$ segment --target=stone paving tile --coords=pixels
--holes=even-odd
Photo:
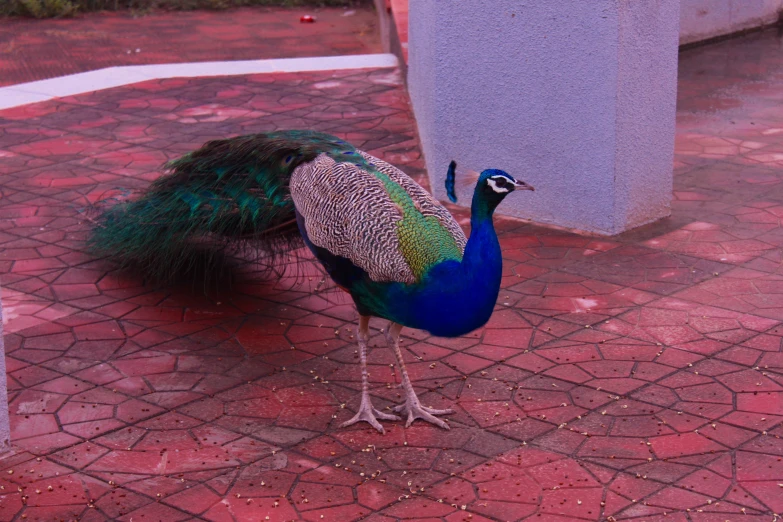
[[[16,19],[0,19],[0,86],[33,81],[113,66],[130,65],[344,55],[382,52],[376,14],[370,4],[348,8],[309,8],[249,7],[218,11],[153,12],[140,15],[129,12],[106,12],[81,14],[73,18],[44,20]],[[316,24],[300,23],[300,17],[306,13],[315,16]]]
[[[772,92],[746,83],[747,55],[756,56],[774,78],[769,35],[733,41],[683,54],[675,202],[671,219],[611,239],[583,237],[499,218],[504,261],[503,286],[494,316],[485,328],[459,339],[441,339],[408,329],[403,340],[412,378],[425,404],[454,407],[450,432],[422,424],[387,423],[384,437],[364,426],[337,428],[356,409],[359,379],[355,349],[355,312],[305,258],[285,270],[279,281],[262,281],[251,259],[236,259],[234,268],[197,288],[185,283],[158,289],[83,252],[93,205],[108,198],[125,198],[159,175],[158,164],[218,136],[300,126],[333,132],[399,166],[427,186],[414,124],[399,72],[392,69],[149,82],[0,112],[1,187],[0,258],[14,452],[0,461],[0,519],[161,520],[474,520],[664,520],[669,521],[770,520],[783,510],[783,359],[780,305],[783,242],[774,221],[780,166],[739,161],[735,156],[780,146],[783,132],[762,134],[763,148],[745,144],[718,150],[693,132],[753,142],[739,122],[783,119]],[[374,320],[368,366],[376,406],[386,408],[401,399],[390,354]],[[710,76],[728,90],[714,90],[704,76],[720,53],[744,55]],[[749,90],[732,103],[719,101],[744,89]],[[466,210],[450,206],[466,226]],[[749,77],[764,86],[769,75]]]

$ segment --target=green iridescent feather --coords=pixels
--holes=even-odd
[[[446,260],[461,260],[462,253],[455,239],[441,224],[435,216],[423,216],[416,208],[414,201],[404,189],[387,175],[368,165],[365,169],[379,178],[382,182],[393,202],[397,204],[402,211],[403,217],[397,224],[397,235],[400,242],[401,252],[410,267],[418,282],[430,268],[439,262]],[[436,248],[427,248],[428,244]]]

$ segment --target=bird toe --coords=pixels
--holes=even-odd
[[[453,413],[453,410],[448,409],[444,410],[439,410],[426,407],[416,403],[412,404],[406,401],[405,403],[394,408],[395,411],[407,413],[406,428],[411,426],[416,419],[420,419],[447,430],[450,430],[448,423],[434,416]]]
[[[400,417],[396,415],[384,413],[376,409],[373,409],[373,413],[375,417],[384,420],[396,421],[400,420]]]

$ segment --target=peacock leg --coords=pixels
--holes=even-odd
[[[393,348],[401,372],[402,384],[406,397],[406,402],[395,407],[394,411],[407,415],[406,427],[409,427],[415,419],[421,419],[448,430],[450,425],[434,416],[455,413],[450,409],[441,410],[432,408],[421,405],[409,378],[399,345],[399,338],[402,327],[402,325],[392,322],[390,322],[386,335],[388,344]]]
[[[371,402],[369,391],[369,384],[367,366],[367,343],[369,339],[369,316],[360,315],[358,338],[362,382],[362,393],[360,406],[358,411],[355,416],[341,425],[341,427],[346,427],[361,421],[367,422],[377,430],[384,434],[384,429],[378,421],[379,418],[385,420],[399,420],[398,416],[381,412],[374,408]]]

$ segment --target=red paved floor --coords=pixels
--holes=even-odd
[[[371,6],[347,9],[339,8],[306,9],[302,8],[245,8],[222,11],[166,12],[150,14],[137,18],[126,12],[89,13],[72,19],[39,20],[21,19],[0,19],[0,85],[8,85],[119,65],[126,65],[317,56],[375,53],[382,52],[376,15]],[[314,24],[300,24],[300,16],[307,13],[313,14],[317,20]]]
[[[221,135],[301,126],[336,133],[420,177],[423,165],[406,96],[396,70],[385,70],[154,82],[0,112],[2,285],[15,454],[0,461],[0,519],[163,520],[356,520],[535,521],[612,520],[722,522],[769,522],[783,510],[783,326],[783,227],[783,115],[780,86],[783,64],[773,33],[690,51],[683,55],[673,218],[613,239],[596,239],[547,230],[511,220],[500,220],[506,277],[496,313],[487,327],[462,339],[444,340],[406,329],[410,372],[426,405],[453,405],[452,430],[388,423],[385,437],[363,426],[337,429],[355,407],[359,378],[353,338],[355,313],[333,292],[313,294],[318,277],[301,287],[255,281],[251,267],[240,268],[232,287],[207,299],[185,287],[156,289],[82,252],[89,223],[83,211],[95,200],[146,185],[162,161]],[[377,335],[370,358],[376,405],[387,406],[400,399],[390,353]]]

